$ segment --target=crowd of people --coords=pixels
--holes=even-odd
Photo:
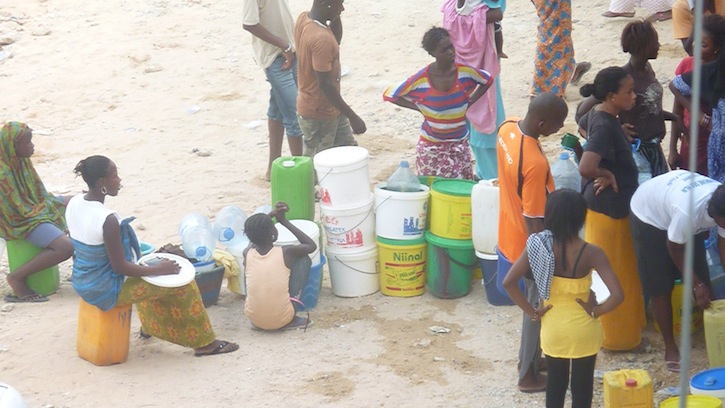
[[[629,57],[626,64],[600,69],[593,82],[578,89],[584,98],[575,114],[585,145],[575,147],[582,184],[581,191],[556,191],[549,165],[538,138],[559,132],[569,114],[564,93],[593,67],[587,62],[576,62],[572,36],[571,0],[532,0],[539,22],[530,103],[524,118],[505,116],[500,83],[505,0],[444,0],[442,7],[442,27],[431,27],[422,37],[422,47],[434,61],[383,92],[383,100],[421,113],[424,120],[418,132],[416,167],[419,175],[471,179],[500,179],[500,209],[497,253],[506,291],[523,312],[517,386],[523,392],[546,391],[546,407],[562,407],[570,377],[573,407],[591,406],[594,368],[598,349],[631,350],[640,345],[647,295],[664,342],[664,359],[667,369],[678,372],[680,357],[673,335],[671,294],[675,281],[684,274],[684,245],[694,231],[696,245],[693,295],[698,307],[707,308],[713,297],[703,246],[707,234],[716,234],[720,259],[725,260],[725,77],[725,11],[719,1],[707,1],[702,44],[692,44],[691,35],[679,37],[684,16],[671,4],[675,35],[688,51],[701,47],[704,65],[695,67],[691,56],[680,62],[669,88],[676,98],[672,113],[662,109],[663,89],[649,61],[658,58],[659,36],[651,21],[666,18],[668,0],[633,2],[613,0],[605,17],[632,17],[634,5],[644,5],[657,17],[628,23],[621,35],[621,48]],[[105,156],[91,156],[79,162],[74,171],[88,184],[88,192],[72,197],[49,195],[32,164],[32,129],[21,122],[6,122],[0,131],[0,185],[3,207],[0,237],[7,240],[26,240],[43,250],[6,277],[13,292],[4,297],[7,302],[40,302],[49,300],[28,287],[27,276],[74,256],[72,284],[82,299],[102,310],[136,303],[144,334],[192,348],[197,356],[233,352],[239,345],[216,338],[195,283],[172,289],[156,287],[139,277],[179,273],[179,265],[167,260],[152,266],[137,265],[138,243],[129,222],[104,205],[105,196],[117,196],[122,186],[115,163]],[[343,0],[312,0],[311,8],[294,20],[287,0],[244,0],[243,28],[253,35],[254,56],[271,86],[268,112],[269,150],[268,179],[272,162],[280,156],[285,132],[291,154],[310,156],[334,146],[358,145],[354,135],[365,133],[366,123],[340,95]],[[245,229],[252,243],[245,252],[248,292],[244,311],[256,329],[306,328],[310,320],[296,316],[299,295],[310,271],[309,255],[317,245],[286,220],[287,205],[279,202],[271,213],[249,217]],[[640,184],[632,152],[633,141],[650,166],[652,180]],[[297,236],[300,245],[277,248],[274,218]],[[595,268],[611,293],[600,305],[589,290]],[[689,130],[696,123],[699,128],[696,164],[688,164]],[[693,113],[693,72],[701,69],[700,110]],[[671,122],[668,157],[660,146],[667,134],[666,120]],[[692,210],[686,204],[688,194],[695,193],[696,205]],[[688,167],[700,174],[689,179]]]

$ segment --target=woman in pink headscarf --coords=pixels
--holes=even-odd
[[[456,62],[487,71],[496,79],[491,91],[487,92],[476,102],[468,108],[467,115],[471,147],[476,161],[475,175],[480,179],[492,179],[497,177],[496,139],[498,126],[505,120],[505,115],[499,80],[500,64],[496,49],[493,23],[502,20],[506,0],[446,0],[442,7],[443,25],[448,31],[456,52]]]

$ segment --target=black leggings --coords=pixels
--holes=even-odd
[[[594,370],[596,361],[596,354],[591,356],[576,359],[556,358],[546,355],[547,369],[546,408],[563,408],[567,389],[569,385],[570,367],[571,365],[571,378],[572,408],[590,408],[592,403]]]

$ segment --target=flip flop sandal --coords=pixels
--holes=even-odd
[[[13,294],[7,294],[4,298],[5,302],[12,303],[39,303],[48,301],[48,297],[38,294],[34,294],[28,295],[21,297],[19,297]]]
[[[665,366],[668,371],[675,373],[679,373],[680,371],[680,362],[678,361],[665,361]]]
[[[220,341],[218,345],[210,351],[206,352],[200,352],[202,353],[196,352],[194,355],[197,357],[209,356],[214,355],[228,353],[238,350],[239,346],[235,343],[224,341]]]

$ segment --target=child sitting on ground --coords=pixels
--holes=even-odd
[[[296,313],[302,305],[299,299],[309,277],[311,261],[308,255],[316,250],[316,243],[309,237],[286,219],[285,214],[289,207],[283,202],[278,202],[269,214],[254,214],[245,221],[245,232],[251,243],[244,252],[247,295],[245,303],[245,314],[256,328],[268,330],[306,328],[309,323],[308,318],[296,316]],[[272,217],[293,233],[300,245],[273,246],[279,235]]]

